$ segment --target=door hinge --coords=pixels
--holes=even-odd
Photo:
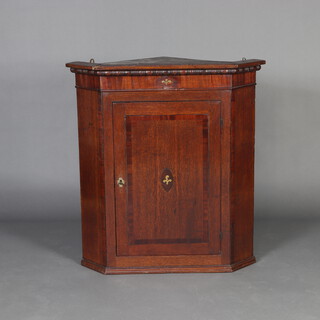
[[[223,233],[221,231],[219,236],[220,240],[222,240],[223,236]]]
[[[221,119],[220,117],[220,126],[223,127],[224,122],[222,117]]]

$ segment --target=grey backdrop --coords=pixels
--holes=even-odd
[[[319,216],[320,158],[319,58],[320,2],[316,0],[267,1],[157,0],[78,1],[11,0],[0,0],[0,33],[1,37],[0,60],[0,185],[1,219],[71,219],[79,217],[79,185],[78,150],[74,77],[63,64],[75,60],[88,60],[93,57],[98,62],[165,55],[192,58],[220,60],[237,60],[243,57],[267,59],[267,64],[257,73],[256,126],[256,216]]]

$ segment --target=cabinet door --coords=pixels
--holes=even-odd
[[[123,102],[113,103],[114,137],[116,217],[117,256],[216,254],[220,253],[220,101],[174,101],[152,102]]]

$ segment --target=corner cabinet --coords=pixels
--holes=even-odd
[[[82,225],[83,265],[105,274],[185,272],[231,272],[255,262],[253,251],[254,131],[255,87],[256,71],[266,62],[262,60],[249,60],[226,62],[161,57],[106,63],[73,62],[66,64],[76,76],[76,84],[78,109]]]

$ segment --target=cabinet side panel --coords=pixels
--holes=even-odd
[[[254,202],[254,155],[255,107],[254,103],[255,97],[255,86],[250,86],[233,91],[232,97],[231,134],[231,184],[230,188],[231,196],[230,200],[231,212],[231,234],[232,248],[231,253],[232,263],[248,258],[253,256],[253,236]]]
[[[100,129],[100,120],[101,116],[100,109],[100,96],[98,92],[89,90],[77,89],[78,121],[79,143],[80,171],[81,204],[82,220],[82,240],[83,258],[98,264],[104,264],[105,248],[105,222],[103,205],[104,193],[102,168],[103,162],[103,156],[101,144]]]

